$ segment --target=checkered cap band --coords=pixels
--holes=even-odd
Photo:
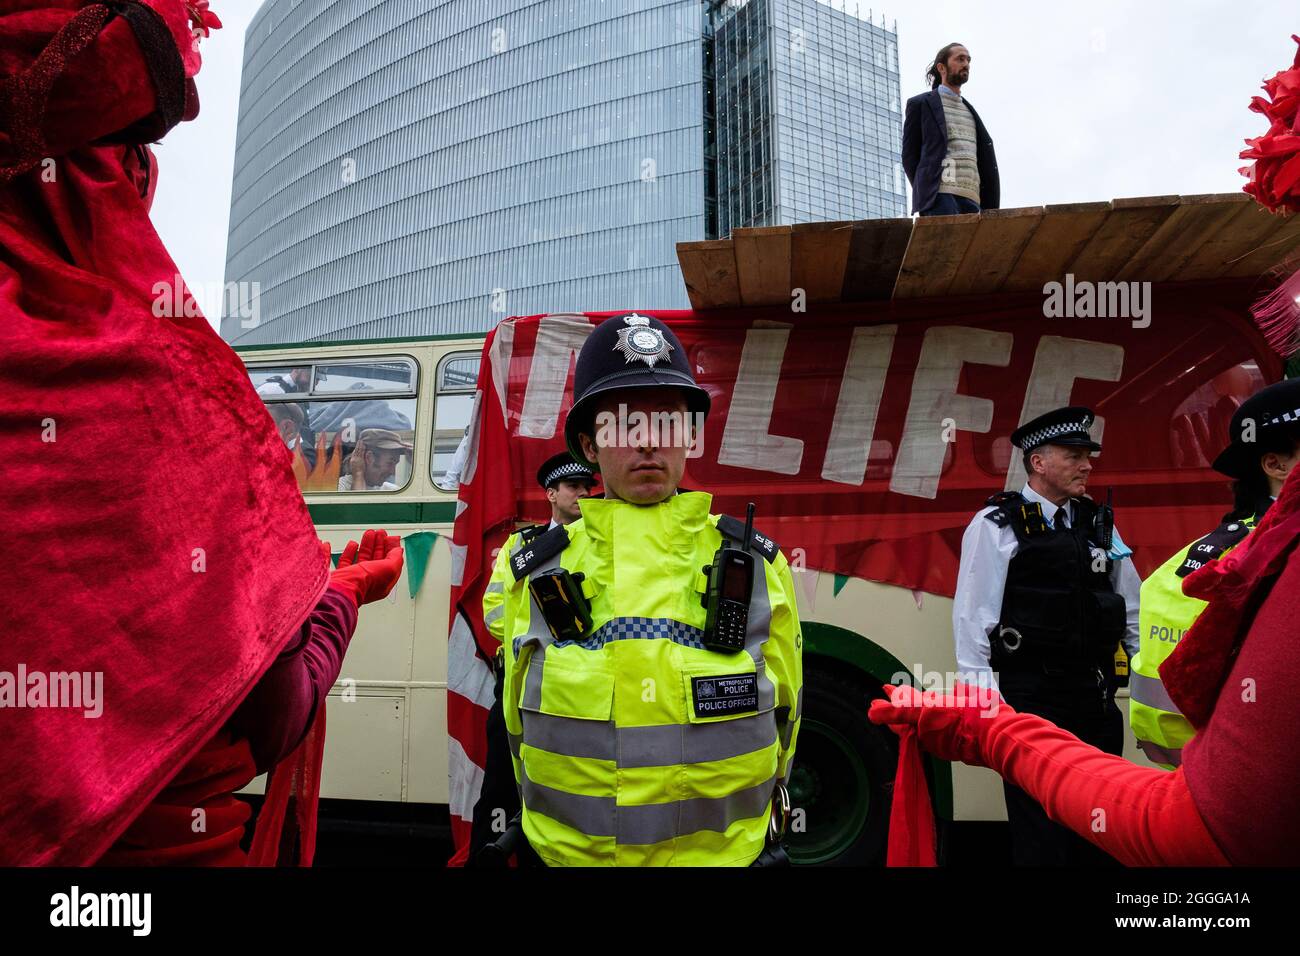
[[[1023,438],[1019,447],[1023,450],[1033,449],[1055,438],[1068,434],[1074,434],[1090,439],[1087,419],[1074,422],[1057,423],[1028,434]]]
[[[591,470],[576,462],[569,462],[561,464],[545,475],[544,486],[548,487],[555,482],[567,478],[579,477],[594,480],[594,476]]]

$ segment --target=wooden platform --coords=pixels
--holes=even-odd
[[[677,255],[692,306],[697,310],[791,303],[794,289],[804,289],[808,302],[860,301],[1037,290],[1072,273],[1076,280],[1176,282],[1261,275],[1300,249],[1300,215],[1272,216],[1244,193],[1146,197],[1101,202],[996,210],[970,215],[814,223],[735,230],[730,239],[677,244]]]

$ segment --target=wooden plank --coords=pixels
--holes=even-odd
[[[1019,258],[999,290],[1011,292],[1040,291],[1046,282],[1062,281],[1071,264],[1112,211],[1109,203],[1050,204],[1044,208],[1042,221],[1022,251]]]
[[[1168,196],[1115,199],[1111,205],[1111,212],[1070,265],[1069,270],[1077,281],[1107,281],[1112,279],[1144,245],[1179,205],[1179,196]]]
[[[809,302],[832,302],[840,300],[853,232],[853,222],[820,222],[791,225],[791,280],[793,288],[803,290]]]
[[[988,293],[996,290],[1005,280],[1041,222],[1043,215],[1042,206],[982,211],[974,237],[948,290],[953,295]]]
[[[740,306],[740,293],[733,244],[730,239],[677,243],[677,255],[692,308],[697,309],[727,308]]]
[[[979,214],[966,215],[921,217],[916,220],[893,293],[894,298],[911,298],[945,295],[953,280],[979,227]]]
[[[1223,275],[1227,277],[1244,277],[1261,276],[1300,253],[1300,212],[1285,216],[1274,215],[1279,221],[1278,227],[1255,247],[1229,264]]]
[[[1222,275],[1233,261],[1253,250],[1282,224],[1256,202],[1248,199],[1231,219],[1207,237],[1194,254],[1174,273],[1169,276],[1170,281],[1191,281],[1214,278]]]
[[[791,300],[791,226],[774,226],[740,229],[732,232],[740,291],[740,302],[745,306],[789,304]]]
[[[1179,270],[1197,251],[1207,238],[1228,222],[1241,211],[1240,200],[1251,201],[1243,194],[1214,194],[1182,197],[1179,205],[1120,271],[1118,278],[1124,281],[1163,281]]]
[[[859,221],[853,224],[848,257],[840,297],[841,301],[876,301],[887,300],[892,296],[898,274],[909,243],[913,227],[913,220],[908,218]]]

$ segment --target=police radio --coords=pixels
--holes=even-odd
[[[592,620],[589,604],[580,587],[585,575],[559,569],[540,573],[530,579],[529,588],[549,629],[557,641],[579,641],[589,636],[592,628]]]
[[[1097,507],[1094,523],[1094,541],[1099,547],[1108,552],[1112,549],[1113,542],[1114,522],[1113,499],[1113,486],[1108,489],[1106,503]]]
[[[702,568],[709,581],[700,603],[707,609],[703,640],[705,648],[729,654],[744,648],[747,629],[748,609],[753,586],[754,570],[754,559],[749,549],[753,536],[753,524],[755,505],[751,502],[748,507],[742,548],[720,547],[715,554],[712,564]]]

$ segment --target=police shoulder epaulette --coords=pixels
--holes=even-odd
[[[1004,491],[991,496],[986,500],[985,505],[994,509],[984,516],[999,527],[1005,527],[1011,522],[1013,514],[1024,500],[1020,493],[1011,491]]]
[[[518,532],[521,542],[527,543],[533,540],[542,534],[548,529],[548,525],[538,524],[528,526],[521,529]]]
[[[1175,572],[1177,577],[1185,577],[1209,562],[1220,557],[1243,540],[1251,530],[1251,526],[1241,519],[1230,519],[1222,523],[1213,531],[1190,546],[1183,562]]]
[[[741,543],[744,536],[745,522],[726,514],[718,516],[717,525],[718,531],[733,542]],[[779,553],[779,547],[774,541],[757,530],[753,528],[751,546],[764,556],[769,563],[773,563]]]
[[[521,580],[547,560],[565,549],[569,542],[567,529],[560,524],[556,527],[537,536],[530,541],[525,541],[511,554],[510,563],[515,580]]]

